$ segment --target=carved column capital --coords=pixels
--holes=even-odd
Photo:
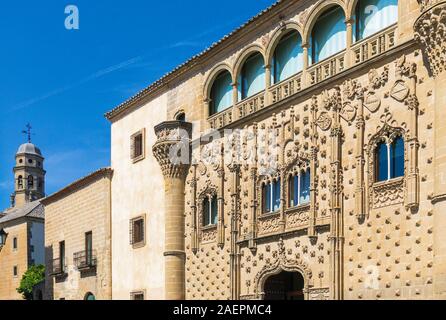
[[[190,123],[179,121],[168,121],[162,123],[155,127],[155,133],[157,137],[157,141],[153,147],[153,153],[160,165],[165,178],[185,178],[189,169],[191,161],[190,142],[192,130],[192,124]]]
[[[429,63],[429,66],[434,76],[438,75],[445,71],[446,55],[446,49],[444,46],[444,40],[446,37],[446,0],[418,0],[422,13],[414,24],[415,38],[421,45],[423,51]]]

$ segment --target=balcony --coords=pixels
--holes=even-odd
[[[308,68],[309,81],[309,85],[314,85],[336,75],[337,74],[345,70],[345,60],[346,52],[345,50],[340,53],[324,60]]]
[[[53,276],[61,276],[66,274],[66,270],[65,263],[66,259],[64,258],[58,258],[52,260],[52,264],[50,270],[50,274]]]
[[[91,250],[87,251],[83,251],[75,253],[74,253],[73,257],[74,261],[74,264],[77,269],[81,271],[88,270],[96,268],[97,264],[96,251],[94,250]]]
[[[272,101],[272,103],[276,103],[293,95],[301,91],[302,89],[302,74],[301,72],[296,75],[290,78],[272,86],[269,91]]]
[[[273,85],[256,95],[236,103],[227,109],[217,114],[212,115],[208,119],[209,124],[212,129],[218,130],[232,125],[238,121],[296,95],[302,92],[307,92],[317,85],[346,71],[381,55],[386,52],[394,49],[399,45],[398,40],[398,24],[395,24],[374,35],[355,43],[349,48],[318,63],[310,66],[292,77]]]
[[[353,55],[352,62],[353,66],[359,64],[383,53],[391,49],[396,46],[396,36],[397,24],[391,26],[379,33],[371,36],[353,45],[351,50]]]
[[[253,96],[243,100],[236,105],[236,109],[238,110],[238,118],[242,118],[250,115],[264,108],[265,106],[265,92],[263,89],[263,91]]]

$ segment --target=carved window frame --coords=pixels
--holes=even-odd
[[[219,194],[218,192],[218,188],[212,185],[210,185],[202,191],[198,197],[198,222],[199,238],[200,242],[205,243],[213,242],[217,241],[217,235],[218,225],[220,220],[218,216],[220,214],[219,209],[219,203],[218,198]],[[217,217],[218,221],[217,224],[207,225],[209,226],[204,226],[204,215],[208,213],[204,213],[204,207],[203,203],[206,198],[211,199],[215,197],[217,197]]]
[[[311,192],[310,195],[310,199],[305,203],[296,205],[291,207],[291,193],[290,186],[293,181],[295,176],[300,176],[308,171],[310,172],[310,179],[312,174],[311,169],[310,160],[299,160],[298,162],[288,168],[286,176],[286,184],[285,182],[286,190],[286,211],[291,211],[296,210],[307,207],[311,206]],[[300,177],[299,179],[299,185],[300,183]],[[311,185],[310,187],[310,193],[311,191]]]
[[[404,203],[406,184],[408,166],[408,156],[407,152],[408,148],[408,138],[404,129],[400,127],[393,127],[387,124],[385,124],[370,140],[367,151],[368,161],[368,176],[369,198],[369,205],[371,209],[378,209],[390,205],[394,205]],[[404,139],[404,176],[384,181],[377,181],[376,175],[377,165],[376,151],[380,143],[392,144],[399,136]]]
[[[282,198],[284,193],[283,182],[282,176],[281,176],[280,172],[275,173],[277,174],[271,175],[266,175],[260,176],[257,186],[257,199],[259,199],[259,203],[258,208],[259,208],[257,216],[260,218],[265,217],[274,216],[280,213],[281,207],[274,211],[272,207],[270,212],[264,212],[264,203],[263,186],[270,184],[271,186],[279,180],[280,180],[281,193],[280,196]],[[271,196],[272,198],[272,193]]]

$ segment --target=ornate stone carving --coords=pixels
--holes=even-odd
[[[423,12],[414,24],[415,38],[421,45],[423,52],[428,60],[430,69],[435,77],[436,76],[445,70],[446,56],[445,43],[444,39],[446,38],[446,1],[442,0],[418,0],[419,3]]]
[[[385,123],[379,132],[370,140],[368,148],[369,168],[368,167],[369,178],[368,176],[370,194],[369,197],[369,208],[375,209],[404,202],[404,191],[405,182],[404,178],[397,179],[378,183],[375,180],[375,169],[376,165],[375,160],[375,152],[379,143],[384,142],[390,144],[398,137],[402,137],[405,138],[405,131],[401,128],[391,127],[389,124]],[[405,155],[405,159],[407,159],[407,155]]]
[[[155,127],[155,133],[157,137],[157,141],[153,147],[153,153],[160,165],[164,176],[174,178],[183,178],[187,175],[191,160],[190,153],[190,140],[192,128],[192,124],[179,121],[167,121]]]
[[[280,214],[269,214],[267,215],[263,215],[259,217],[258,218],[257,228],[259,236],[260,235],[265,235],[270,234],[277,233],[281,231],[281,219]]]
[[[309,300],[329,300],[330,298],[330,293],[329,288],[317,288],[313,289],[310,289],[309,294]]]
[[[372,187],[372,194],[370,200],[370,204],[372,208],[376,209],[392,205],[404,203],[404,179],[398,179],[393,181],[374,184]]]
[[[310,216],[309,212],[310,210],[310,204],[302,206],[301,206],[288,211],[286,214],[286,229],[289,230],[300,228],[308,226],[308,224]]]
[[[331,128],[332,120],[330,116],[327,112],[321,112],[317,120],[317,124],[323,131],[327,131]]]
[[[283,239],[278,240],[278,249],[277,254],[273,261],[265,261],[265,264],[261,270],[256,274],[254,281],[254,292],[256,299],[263,299],[265,293],[263,292],[264,288],[265,281],[271,276],[276,275],[283,271],[290,272],[299,272],[304,277],[304,281],[305,285],[304,292],[308,293],[309,289],[309,283],[312,278],[312,273],[309,267],[308,263],[301,259],[288,259],[285,245]]]

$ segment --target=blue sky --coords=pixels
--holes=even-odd
[[[46,184],[47,194],[51,194],[74,180],[110,163],[110,127],[103,114],[181,63],[202,50],[274,2],[274,0],[225,0],[224,5],[219,1],[200,0],[190,1],[179,0],[161,1],[135,0],[73,0],[69,2],[60,0],[40,1],[3,1],[0,5],[0,36],[2,43],[0,54],[0,146],[0,210],[9,206],[9,196],[13,190],[13,176],[14,156],[19,144],[26,142],[26,138],[21,132],[29,121],[33,127],[33,142],[41,148],[46,160],[47,179]],[[77,5],[80,15],[80,30],[65,30],[65,7],[71,4]]]

